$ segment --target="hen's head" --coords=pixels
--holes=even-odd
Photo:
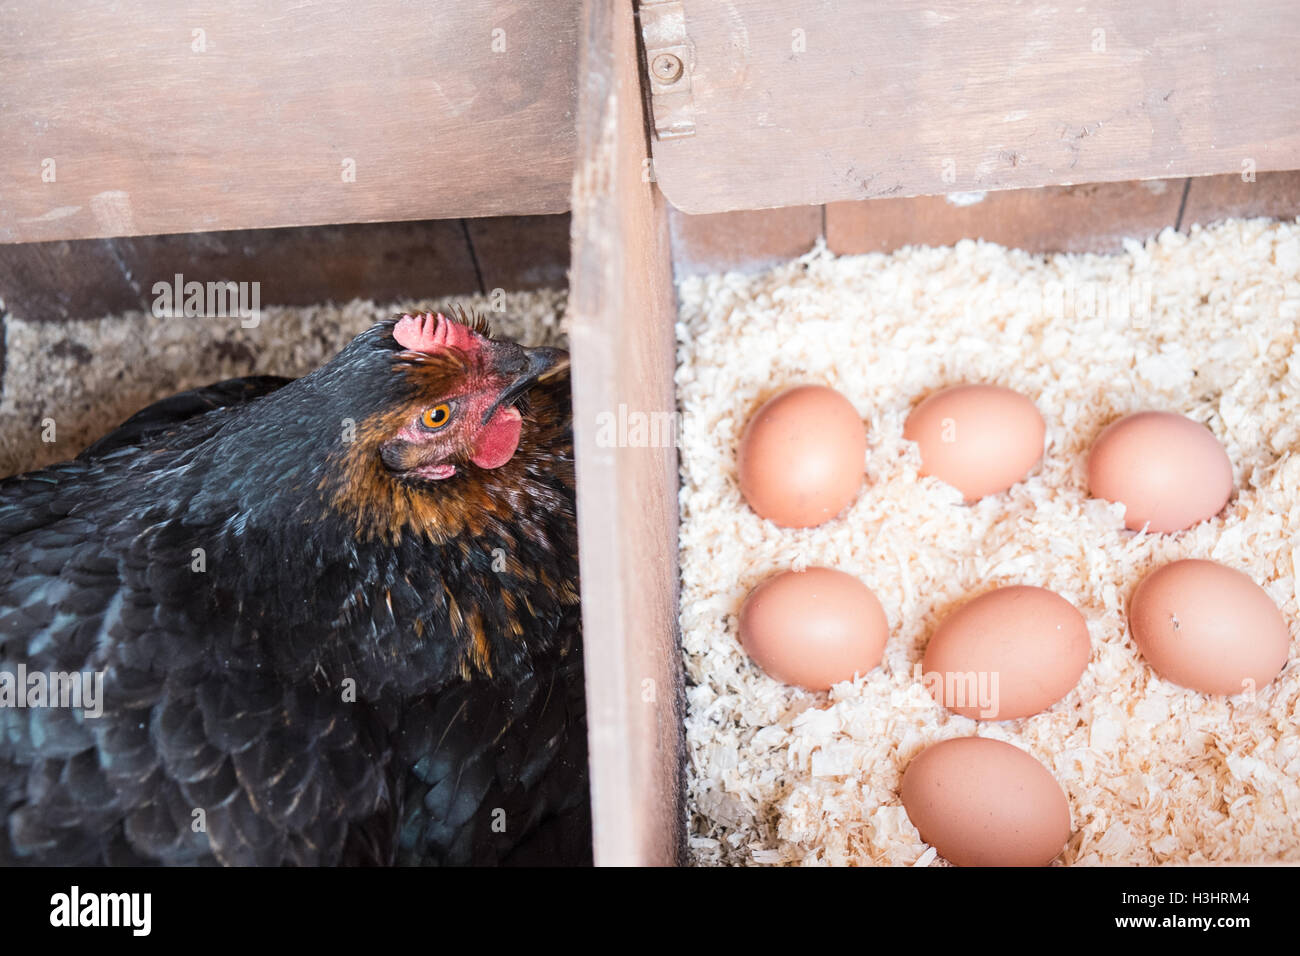
[[[295,400],[313,405],[312,418],[337,422],[327,470],[319,485],[337,510],[354,515],[359,530],[419,525],[427,529],[470,523],[485,509],[505,506],[531,474],[545,469],[545,454],[571,455],[570,448],[553,448],[557,442],[569,442],[567,421],[552,421],[559,413],[533,387],[562,374],[568,367],[568,353],[555,348],[529,348],[491,337],[485,321],[460,314],[406,314],[363,332],[330,363],[294,385],[304,386]]]
[[[393,475],[412,480],[441,481],[452,477],[469,465],[492,470],[507,464],[519,446],[523,417],[514,404],[535,383],[567,367],[567,353],[552,348],[525,348],[513,343],[490,339],[482,322],[463,323],[440,314],[407,314],[396,320],[390,331],[398,349],[391,368],[402,377],[407,396],[377,423],[387,434],[378,449],[382,463]]]

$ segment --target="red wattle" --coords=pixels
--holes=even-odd
[[[500,409],[495,413],[481,432],[471,460],[480,467],[487,469],[499,468],[511,459],[518,445],[521,433],[521,416],[516,408],[508,406]]]

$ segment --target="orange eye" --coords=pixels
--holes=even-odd
[[[420,421],[423,427],[430,430],[438,430],[447,424],[451,416],[451,409],[449,403],[441,403],[423,411]]]

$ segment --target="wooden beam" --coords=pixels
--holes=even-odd
[[[772,266],[808,252],[822,235],[824,206],[803,206],[779,209],[746,211],[691,216],[669,207],[675,277],[679,279],[694,275],[733,270],[754,271]]]
[[[1295,220],[1300,214],[1300,171],[1261,173],[1252,178],[1243,178],[1241,174],[1194,178],[1190,181],[1181,227],[1185,230],[1194,224],[1207,224],[1227,218],[1248,218],[1263,217]]]
[[[983,194],[872,200],[828,204],[826,218],[827,246],[836,254],[890,252],[907,245],[947,246],[966,238],[981,239],[1034,252],[1121,252],[1125,238],[1144,239],[1176,226],[1186,180],[1178,179],[1000,191]]]
[[[659,41],[687,58],[679,79],[657,87],[655,120],[684,135],[654,141],[654,167],[661,188],[674,206],[693,214],[867,199],[1098,182],[1300,168],[1300,125],[1294,121],[1300,86],[1294,51],[1300,42],[1300,5],[1291,0],[1259,0],[1246,6],[1173,0],[1106,0],[1066,6],[1005,0],[860,0],[830,4],[815,0],[686,0],[654,7],[682,8],[679,37],[672,16]]]
[[[491,292],[495,289],[524,290],[566,287],[568,279],[570,220],[567,214],[541,217],[512,216],[467,220],[466,224],[476,262],[480,271],[484,291]]]
[[[570,305],[585,654],[596,863],[603,865],[653,865],[679,862],[685,834],[681,773],[683,756],[682,673],[677,624],[677,469],[674,431],[647,448],[600,430],[621,415],[652,416],[660,423],[674,420],[674,325],[676,314],[665,203],[644,172],[648,167],[632,3],[589,0],[584,5],[580,60],[582,83],[578,112],[578,159],[573,195]]]
[[[257,0],[234,0],[201,8],[143,0],[8,4],[0,49],[0,243],[313,224],[563,212],[568,206],[573,167],[578,1],[461,0],[455,3],[329,0],[268,5]]]
[[[156,282],[172,283],[178,272],[188,281],[256,282],[261,305],[292,306],[360,298],[386,303],[480,292],[470,246],[461,220],[438,220],[425,222],[376,223],[0,245],[0,296],[11,313],[31,321],[93,318],[134,309],[149,311],[156,297],[153,288]],[[526,222],[544,224],[553,217],[537,217]],[[554,231],[549,223],[531,227]],[[566,245],[556,253],[568,257]]]

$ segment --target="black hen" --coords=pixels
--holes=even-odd
[[[262,376],[171,397],[141,412],[74,460],[0,483],[0,863],[328,864],[589,862],[590,846],[570,411],[566,353],[492,340],[481,323],[422,314],[380,324],[357,337],[332,362],[296,382]],[[43,702],[34,685],[73,672],[84,675],[83,698]]]

